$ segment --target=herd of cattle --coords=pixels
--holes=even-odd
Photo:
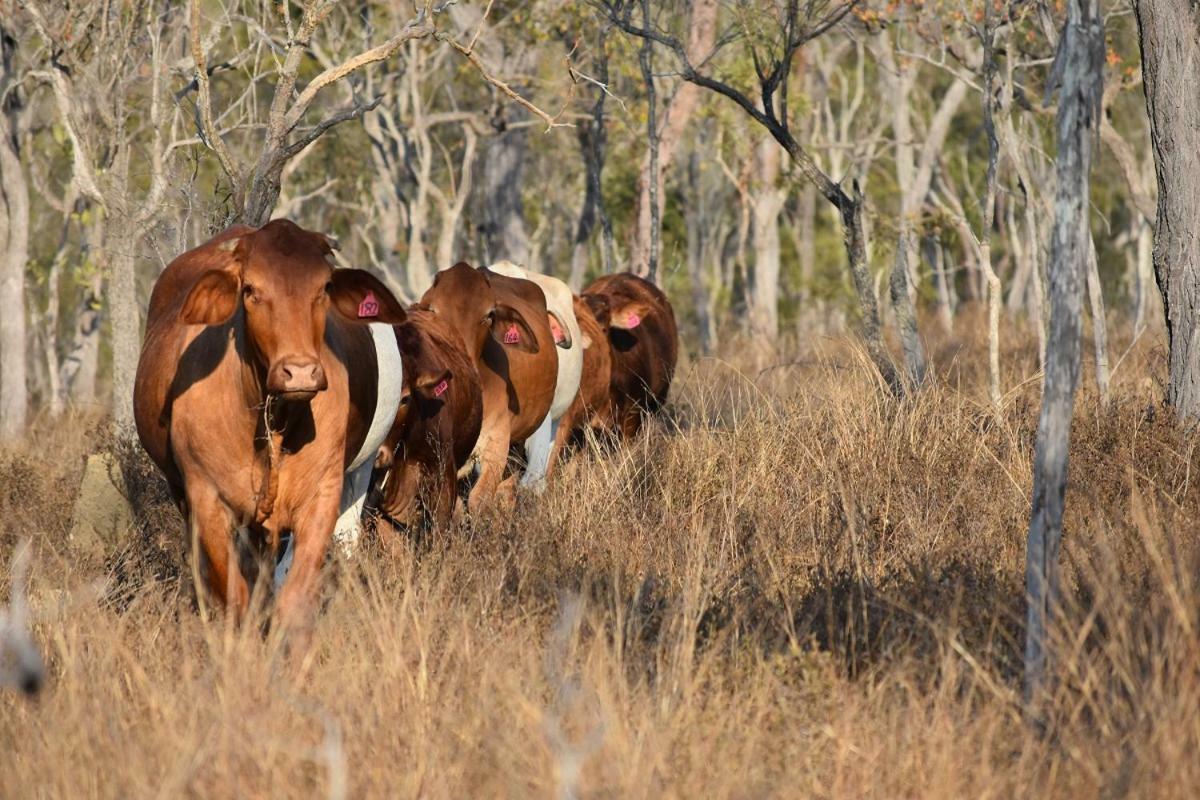
[[[135,387],[135,419],[142,444],[163,473],[181,511],[212,595],[240,618],[262,568],[273,569],[277,616],[285,626],[306,625],[315,609],[322,566],[332,540],[352,549],[369,493],[382,514],[401,524],[446,527],[459,505],[471,514],[509,497],[515,481],[539,489],[563,458],[591,430],[614,439],[629,438],[665,400],[677,358],[677,329],[671,305],[659,288],[631,274],[606,275],[576,297],[562,281],[504,262],[480,269],[461,263],[440,272],[419,302],[407,308],[369,271],[334,267],[332,239],[278,219],[258,229],[237,225],[168,264],[152,291]]]

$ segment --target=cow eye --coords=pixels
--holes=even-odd
[[[332,292],[333,288],[333,284],[332,281],[328,281],[324,287],[324,293],[328,294]]]
[[[254,303],[260,302],[260,299],[255,288],[249,284],[243,285],[243,296],[247,299]]]
[[[404,406],[409,404],[411,398],[411,394],[404,394],[400,399],[400,406]]]

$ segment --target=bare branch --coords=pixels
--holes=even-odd
[[[559,127],[574,127],[573,123],[566,123],[557,121],[562,118],[570,99],[565,104],[558,114],[552,116],[522,96],[503,81],[488,71],[476,52],[472,49],[463,45],[447,34],[439,31],[434,34],[434,38],[451,46],[467,59],[476,69],[484,80],[496,88],[512,100],[523,107],[546,123],[547,131]]]
[[[403,45],[411,40],[425,38],[436,34],[436,28],[431,24],[426,22],[423,13],[407,23],[400,32],[385,42],[317,75],[299,94],[294,103],[283,118],[283,134],[294,128],[320,91],[327,86],[371,64],[386,60],[396,54]]]
[[[201,132],[206,145],[215,152],[223,170],[233,182],[235,193],[242,190],[243,179],[226,144],[222,138],[213,121],[209,75],[201,35],[199,4],[198,0],[190,0],[190,26],[191,50],[196,72],[195,84],[198,88],[198,97],[197,106],[200,119]]]

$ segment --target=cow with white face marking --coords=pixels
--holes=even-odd
[[[500,261],[490,266],[488,270],[513,278],[528,280],[540,287],[546,299],[547,319],[556,347],[558,374],[553,401],[549,413],[538,429],[526,442],[527,465],[522,480],[523,485],[539,488],[544,484],[553,444],[556,439],[560,421],[574,402],[579,390],[584,358],[581,333],[574,306],[574,295],[564,282],[551,276],[525,269],[509,261]]]

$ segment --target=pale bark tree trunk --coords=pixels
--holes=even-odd
[[[649,39],[644,39],[639,52],[639,62],[647,97],[647,156],[646,167],[642,177],[647,188],[645,207],[649,220],[645,230],[648,235],[648,241],[642,242],[641,211],[638,215],[639,224],[635,232],[638,237],[633,245],[640,250],[645,243],[644,262],[641,254],[636,255],[635,269],[652,283],[656,283],[660,250],[663,183],[661,179],[660,152],[660,139],[657,120],[657,90],[654,82],[653,61],[653,42]],[[643,23],[648,29],[651,25],[650,0],[642,0]]]
[[[568,283],[572,291],[579,292],[582,288],[587,265],[588,244],[598,222],[602,233],[602,254],[603,272],[607,274],[613,271],[613,240],[612,225],[604,204],[602,180],[606,154],[607,134],[604,111],[609,79],[605,29],[601,29],[595,62],[597,71],[596,80],[602,85],[596,89],[596,99],[592,107],[590,119],[579,126],[577,137],[585,167],[584,197],[573,241],[571,267]]]
[[[64,395],[61,377],[61,366],[59,356],[59,315],[61,298],[60,287],[64,267],[70,251],[70,210],[64,216],[59,246],[53,258],[47,280],[47,290],[46,311],[43,317],[44,331],[43,349],[46,369],[47,389],[46,402],[49,413],[56,417],[63,413]],[[74,202],[72,197],[67,208],[73,210]]]
[[[504,130],[491,139],[486,149],[479,198],[481,223],[480,240],[484,250],[482,255],[486,263],[507,259],[536,270],[536,265],[530,264],[531,244],[524,217],[524,207],[521,192],[528,149],[528,129],[520,128]],[[504,127],[503,121],[494,120],[492,125]]]
[[[715,228],[720,223],[713,218],[712,207],[702,173],[700,144],[696,144],[689,152],[687,166],[687,187],[689,195],[685,215],[687,242],[686,260],[692,299],[696,316],[700,353],[707,355],[712,353],[716,346],[716,334],[712,292],[706,267],[715,244],[720,242]]]
[[[891,107],[897,183],[900,190],[900,241],[906,242],[907,249],[903,257],[908,270],[909,294],[913,298],[919,285],[917,237],[909,235],[929,193],[937,157],[941,153],[955,115],[966,96],[969,86],[956,78],[942,96],[928,126],[918,152],[912,120],[911,92],[916,83],[918,72],[917,65],[898,63],[893,52],[894,43],[890,36],[884,35],[875,39],[875,51],[881,64],[881,87]]]
[[[953,333],[954,296],[951,278],[948,274],[945,263],[945,249],[940,240],[935,236],[928,236],[925,240],[925,257],[930,263],[935,280],[937,296],[937,315],[942,328],[948,334]]]
[[[817,210],[816,205],[817,196],[815,188],[810,184],[806,184],[800,191],[797,207],[796,235],[798,240],[796,244],[800,273],[800,283],[798,295],[802,303],[811,297],[816,269],[815,228]]]
[[[1042,404],[1035,453],[1033,494],[1027,546],[1026,583],[1028,602],[1025,657],[1025,698],[1034,721],[1041,722],[1040,705],[1047,693],[1050,655],[1048,636],[1057,601],[1059,579],[1057,565],[1066,489],[1071,420],[1080,369],[1082,317],[1082,284],[1088,258],[1088,211],[1092,142],[1098,116],[1104,53],[1103,21],[1096,0],[1071,0],[1049,88],[1055,88],[1054,76],[1061,76],[1057,122],[1057,184],[1050,267],[1051,315]]]
[[[13,63],[15,43],[6,31],[0,31],[3,42],[3,75],[0,83],[13,94],[8,102],[14,105],[9,110],[0,109],[0,171],[4,218],[0,221],[3,264],[0,268],[0,439],[12,438],[23,432],[28,416],[27,323],[25,296],[25,275],[29,252],[30,216],[28,183],[22,166],[19,151],[24,134],[22,117],[28,112],[15,97]]]
[[[1089,231],[1088,254],[1086,277],[1086,285],[1089,301],[1093,332],[1095,378],[1098,392],[1102,405],[1107,405],[1109,400],[1110,374],[1105,306],[1102,293],[1102,287],[1098,270],[1098,258],[1094,242]]]
[[[109,269],[108,304],[111,313],[112,343],[112,380],[114,421],[118,431],[133,431],[133,388],[140,348],[141,330],[136,284],[137,253],[143,237],[127,220],[110,220],[108,227],[110,235],[115,234],[105,247],[107,264]]]
[[[88,288],[76,309],[75,317],[76,323],[69,353],[63,360],[61,367],[61,382],[71,403],[77,406],[93,406],[99,401],[97,383],[99,367],[100,333],[102,324],[101,299],[102,283],[98,275]]]
[[[1136,296],[1134,334],[1139,335],[1145,328],[1154,279],[1153,264],[1153,237],[1152,228],[1149,222],[1142,220],[1137,224],[1136,251]]]
[[[910,391],[921,387],[925,381],[926,364],[923,346],[920,337],[912,297],[908,284],[909,275],[908,254],[916,250],[912,243],[912,233],[903,222],[896,247],[895,261],[890,276],[889,289],[905,359],[906,375]]]
[[[436,269],[446,269],[458,261],[454,257],[454,247],[462,214],[467,199],[470,195],[473,171],[477,147],[477,136],[469,124],[463,124],[462,129],[464,138],[462,159],[460,163],[459,178],[453,198],[448,198],[440,188],[433,186],[433,196],[438,205],[441,217],[436,255]]]
[[[60,366],[60,381],[69,402],[77,406],[92,406],[98,402],[97,380],[98,376],[100,335],[103,318],[102,311],[103,279],[97,263],[97,255],[104,238],[104,215],[94,205],[91,209],[93,224],[84,227],[80,253],[92,261],[91,275],[74,310],[75,323],[69,349]]]
[[[1169,377],[1166,399],[1183,420],[1193,423],[1200,419],[1200,238],[1195,231],[1200,214],[1200,102],[1200,11],[1191,0],[1137,0],[1136,4],[1145,91],[1158,186],[1157,217],[1153,261],[1159,289],[1162,296],[1169,337]]]
[[[995,79],[996,67],[994,58],[995,32],[993,21],[994,8],[989,1],[984,7],[985,21],[983,54],[985,79],[983,90],[983,123],[988,142],[988,160],[979,260],[986,281],[988,308],[989,396],[994,408],[999,408],[1001,400],[1001,388],[999,354],[999,323],[1002,300],[1002,288],[998,274],[992,262],[992,242],[998,190],[997,177],[999,154],[999,144],[994,123],[995,99],[993,88]]]
[[[754,335],[768,343],[773,343],[778,335],[778,315],[780,260],[779,218],[786,200],[786,193],[779,185],[781,154],[778,146],[773,139],[764,138],[755,149],[754,158],[755,188],[752,192],[752,221],[751,232],[754,260],[750,315],[751,329]]]
[[[655,217],[661,223],[665,196],[664,179],[699,101],[701,88],[691,83],[683,83],[661,110],[661,124],[657,124],[650,130],[657,130],[657,137],[648,137],[654,144],[643,158],[639,172],[635,210],[635,230],[631,245],[630,260],[637,270],[644,271],[653,259],[656,263],[660,254],[652,241],[659,235],[654,224]],[[718,8],[717,0],[694,0],[690,12],[686,53],[691,63],[700,63],[709,56],[714,46]],[[647,19],[646,28],[651,27]]]

